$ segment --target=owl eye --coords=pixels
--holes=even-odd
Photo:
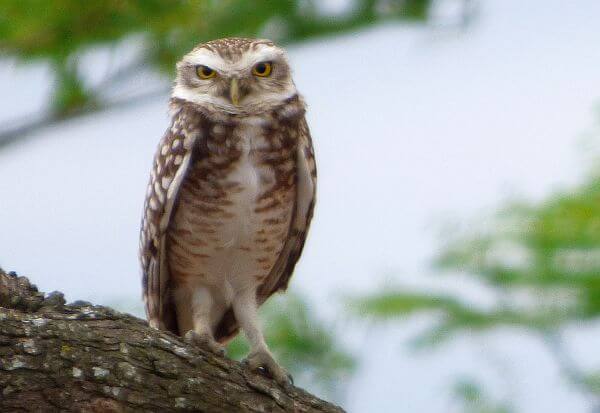
[[[253,67],[252,72],[255,75],[261,77],[267,77],[271,74],[272,68],[272,63],[270,62],[260,62]]]
[[[204,79],[208,79],[212,78],[216,76],[216,71],[213,69],[207,66],[203,65],[200,65],[196,66],[196,72],[199,78]]]

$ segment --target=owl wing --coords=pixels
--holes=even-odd
[[[296,155],[296,200],[292,220],[287,238],[279,257],[269,275],[259,289],[257,295],[259,305],[265,302],[271,295],[280,290],[285,290],[291,277],[296,264],[302,252],[312,217],[316,198],[316,165],[311,136],[304,117],[299,123],[298,143]]]
[[[166,262],[165,245],[165,236],[181,184],[187,172],[191,162],[196,142],[199,138],[199,128],[192,131],[180,128],[176,116],[173,125],[165,134],[160,142],[155,156],[149,184],[147,190],[141,227],[140,242],[140,259],[142,267],[142,275],[143,297],[150,326],[157,328],[169,330],[177,334],[177,325],[174,312],[171,306],[168,291],[169,270]]]

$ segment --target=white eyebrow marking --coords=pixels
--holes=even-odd
[[[268,45],[260,44],[255,49],[251,49],[243,53],[241,58],[233,62],[227,62],[217,53],[204,48],[197,49],[187,54],[183,59],[185,63],[196,66],[201,64],[223,73],[242,72],[248,70],[257,63],[267,61],[281,59],[287,60],[285,52],[281,49]]]
[[[186,55],[183,59],[186,63],[194,65],[204,65],[216,70],[221,71],[227,66],[225,61],[216,53],[204,48],[200,48],[191,52]]]

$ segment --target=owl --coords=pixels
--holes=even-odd
[[[275,292],[285,290],[302,251],[315,204],[316,169],[312,143],[305,117],[305,105],[295,86],[285,51],[269,40],[226,38],[199,44],[177,64],[177,74],[170,101],[171,123],[157,149],[146,196],[140,236],[143,292],[147,316],[151,326],[182,336],[188,341],[219,354],[224,354],[223,346],[242,329],[250,343],[250,353],[244,361],[249,368],[266,373],[282,385],[290,384],[290,376],[274,359],[265,341],[256,310]]]

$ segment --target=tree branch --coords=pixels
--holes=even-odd
[[[24,122],[18,122],[17,126],[11,127],[0,132],[0,150],[14,143],[21,143],[30,137],[33,133],[49,127],[62,124],[74,119],[88,115],[95,114],[118,108],[124,108],[148,101],[149,100],[157,97],[166,95],[169,91],[169,87],[162,87],[122,99],[97,105],[87,106],[65,115],[53,113],[40,114],[36,116],[33,115]]]
[[[101,412],[158,411],[165,412],[189,410],[205,412],[343,412],[341,408],[320,400],[298,388],[283,389],[269,379],[246,370],[237,362],[216,356],[202,349],[188,345],[172,334],[152,329],[143,321],[130,315],[119,313],[109,308],[78,301],[67,306],[61,293],[52,293],[45,297],[24,277],[6,274],[0,269],[0,395],[0,411],[68,411]]]
[[[111,72],[100,81],[94,88],[98,93],[106,88],[112,87],[140,73],[141,70],[146,67],[151,67],[151,63],[147,60],[143,59],[139,59],[132,62]]]
[[[559,333],[555,331],[551,331],[543,334],[543,338],[546,345],[558,366],[570,383],[583,395],[587,398],[593,407],[591,411],[596,412],[600,412],[600,399],[597,394],[591,391],[586,381],[585,374],[577,365],[568,352]]]

